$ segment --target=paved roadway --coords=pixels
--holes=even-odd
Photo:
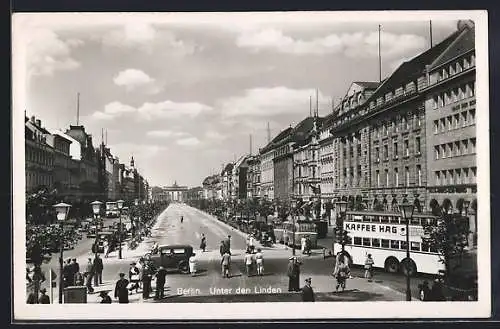
[[[261,277],[254,276],[248,277],[246,273],[243,258],[246,241],[244,234],[229,226],[218,221],[213,217],[196,209],[183,204],[172,204],[160,215],[152,233],[151,238],[147,238],[136,250],[123,249],[123,259],[117,259],[117,252],[112,252],[108,258],[104,259],[103,285],[96,288],[97,292],[103,290],[112,290],[120,272],[128,273],[129,264],[132,260],[136,261],[149,250],[154,241],[160,244],[189,244],[194,247],[198,264],[198,272],[195,277],[189,275],[171,272],[167,277],[167,302],[189,301],[198,296],[203,296],[199,301],[219,299],[228,301],[232,298],[223,295],[252,295],[261,297],[251,299],[256,301],[264,295],[282,293],[281,300],[293,301],[298,297],[291,297],[288,293],[288,280],[286,274],[288,259],[292,252],[280,245],[269,248],[263,248],[265,275]],[[352,272],[354,278],[348,281],[348,292],[334,298],[327,297],[323,300],[404,300],[405,277],[376,271],[375,281],[370,283],[363,279],[363,270],[355,267]],[[302,258],[301,286],[305,277],[312,277],[313,286],[318,293],[328,293],[334,290],[335,280],[330,276],[333,266],[333,258],[324,259],[320,250],[315,251],[312,256],[302,256],[297,249],[297,256]],[[232,263],[230,280],[220,276],[220,262],[219,243],[231,234]],[[89,252],[84,247],[75,249],[76,256],[81,267],[85,265]],[[202,252],[199,247],[202,232],[207,238],[207,252]],[[142,302],[142,293],[130,295],[130,302]],[[412,283],[413,297],[417,292],[417,284],[423,279],[414,279]],[[88,296],[88,303],[98,302],[97,294],[92,294]],[[54,289],[54,298],[57,302],[57,289]],[[180,223],[180,216],[184,216],[184,222]]]

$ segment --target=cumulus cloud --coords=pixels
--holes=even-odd
[[[175,102],[168,100],[167,101],[155,103],[146,102],[138,108],[116,101],[110,103],[105,106],[103,111],[98,111],[93,113],[92,116],[94,119],[109,120],[124,114],[133,114],[142,119],[149,120],[159,118],[193,118],[205,112],[214,110],[210,106],[195,102]]]
[[[127,69],[120,72],[114,77],[113,82],[118,86],[125,87],[127,91],[142,90],[147,93],[151,94],[158,93],[161,89],[160,87],[155,85],[155,80],[143,71],[136,69]]]
[[[161,102],[155,103],[151,103],[147,102],[137,109],[139,115],[145,119],[160,118],[171,118],[188,117],[193,118],[204,112],[212,111],[212,107],[207,105],[195,102],[189,102],[179,103],[168,100]]]
[[[172,32],[164,29],[159,29],[152,23],[141,21],[129,21],[121,26],[110,30],[101,37],[102,44],[106,46],[125,48],[137,48],[143,51],[150,53],[154,51],[156,45],[166,46],[169,50],[168,55],[181,56],[190,55],[202,48],[193,43],[178,39]]]
[[[258,117],[269,117],[277,115],[303,113],[305,113],[309,107],[309,97],[315,95],[315,89],[292,89],[282,86],[271,88],[255,88],[246,90],[243,96],[237,96],[231,97],[221,100],[218,106],[223,114],[230,122],[232,118],[239,116]],[[325,98],[320,92],[319,99]]]
[[[322,37],[314,38],[308,40],[296,39],[290,36],[285,35],[281,30],[273,28],[242,32],[236,39],[237,46],[250,49],[256,52],[265,50],[298,55],[305,55],[310,54],[317,55],[337,53],[341,53],[351,57],[357,57],[376,56],[378,53],[378,32],[365,33],[363,32],[352,33],[332,34]],[[387,32],[383,32],[381,37],[382,45],[382,51],[385,56],[395,56],[412,51],[423,49],[426,43],[425,38],[412,34],[395,34]]]
[[[117,101],[115,101],[105,105],[104,110],[105,111],[97,111],[92,114],[93,119],[104,120],[109,120],[114,119],[114,118],[126,113],[132,113],[137,111],[134,107],[127,105]]]
[[[190,137],[186,138],[179,139],[175,142],[179,145],[184,146],[195,146],[199,144],[200,144],[200,140],[198,138],[194,137]]]
[[[71,53],[74,48],[79,47],[83,45],[83,41],[76,39],[63,40],[60,36],[53,31],[40,28],[30,32],[27,47],[27,51],[29,70],[30,75],[41,75],[52,76],[55,71],[64,71],[77,69],[82,65],[73,58]]]
[[[181,137],[188,136],[189,134],[185,132],[178,132],[170,130],[156,130],[152,131],[148,131],[146,136],[163,138],[172,137]]]

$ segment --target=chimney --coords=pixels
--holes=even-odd
[[[37,119],[36,122],[37,127],[41,128],[41,120],[39,119]]]
[[[36,116],[31,116],[31,120],[30,120],[32,124],[36,124],[35,117]]]

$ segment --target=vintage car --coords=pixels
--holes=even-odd
[[[109,245],[109,243],[111,238],[115,233],[112,231],[102,231],[98,233],[97,250],[97,252],[102,253],[106,252],[105,251],[104,248],[104,242],[107,241]]]
[[[92,225],[87,228],[87,235],[86,233],[87,238],[92,238],[96,237],[96,234],[98,229],[96,225]]]
[[[163,245],[158,247],[157,253],[150,253],[146,254],[146,257],[150,256],[150,258],[156,268],[162,266],[168,271],[177,271],[183,273],[189,273],[189,259],[193,253],[193,247],[189,245]]]

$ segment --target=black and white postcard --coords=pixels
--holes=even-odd
[[[486,11],[419,11],[331,12],[175,13],[17,13],[12,17],[13,75],[13,135],[14,318],[20,320],[178,320],[237,319],[454,318],[490,317],[491,308],[490,262],[488,32]]]

